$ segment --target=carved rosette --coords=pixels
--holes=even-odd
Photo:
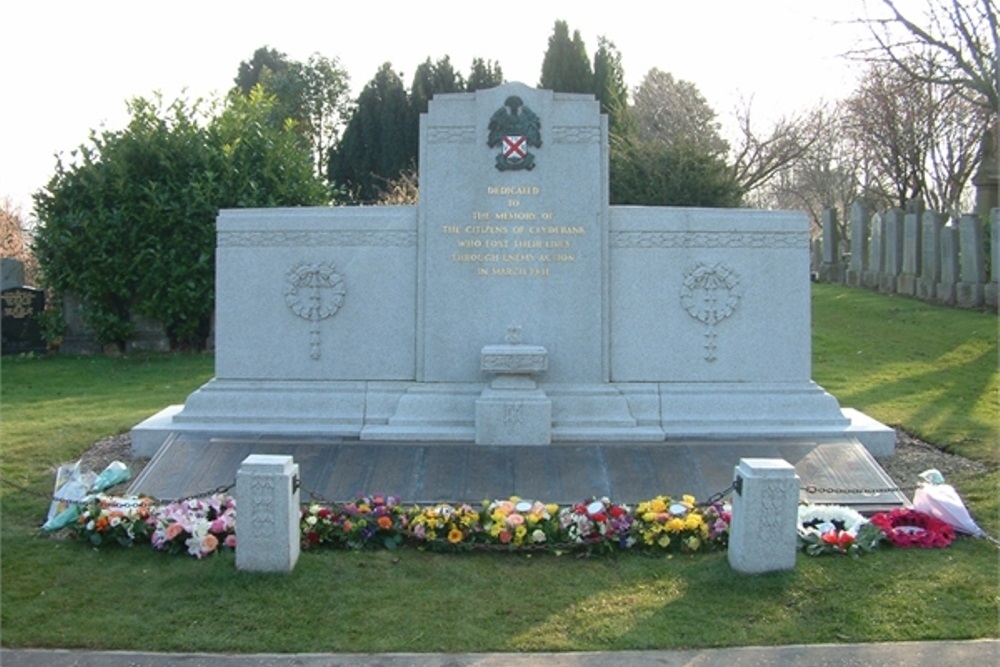
[[[321,356],[320,333],[320,322],[336,314],[342,305],[346,294],[342,275],[337,271],[334,263],[324,262],[316,264],[303,262],[298,264],[287,273],[284,294],[285,303],[294,314],[310,322],[310,357],[317,361]]]
[[[706,353],[705,360],[711,362],[716,360],[716,325],[733,314],[738,306],[742,293],[739,273],[721,263],[710,266],[700,263],[686,273],[682,284],[680,296],[682,306],[691,317],[707,325],[705,349]]]

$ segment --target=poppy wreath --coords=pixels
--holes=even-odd
[[[955,530],[950,524],[925,513],[912,509],[898,508],[890,511],[876,514],[870,518],[870,522],[879,527],[894,546],[903,547],[938,548],[950,546],[955,536]]]

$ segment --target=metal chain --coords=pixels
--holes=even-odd
[[[736,489],[737,484],[735,482],[724,490],[711,495],[706,501],[696,504],[697,507],[708,507],[716,504],[726,498]]]
[[[913,491],[920,487],[919,485],[905,486],[897,486],[878,488],[866,488],[848,489],[828,487],[822,487],[814,485],[801,486],[801,490],[811,494],[830,494],[853,495],[859,494],[864,495],[880,495],[884,493],[904,492]]]
[[[149,500],[155,501],[156,504],[165,505],[186,502],[210,497],[217,494],[228,492],[235,486],[235,482],[219,486],[211,490],[175,499],[150,498],[127,499],[115,503],[116,507],[127,508],[137,508],[149,504]],[[70,505],[88,505],[93,502],[95,494],[89,494],[83,499],[71,499],[39,492],[1,477],[0,482],[30,495],[59,503]]]

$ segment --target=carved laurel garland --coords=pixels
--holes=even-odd
[[[320,334],[319,322],[335,315],[343,304],[346,292],[342,276],[332,262],[310,263],[301,262],[287,272],[284,294],[285,303],[294,314],[310,322],[310,357],[316,361],[321,357]]]
[[[742,293],[739,274],[729,267],[721,263],[710,266],[700,263],[685,274],[680,293],[681,305],[690,316],[707,325],[705,349],[706,353],[705,360],[711,362],[716,360],[716,325],[733,314],[738,306]]]

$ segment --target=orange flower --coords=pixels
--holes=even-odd
[[[209,533],[203,538],[202,543],[202,553],[210,553],[214,551],[218,546],[218,539],[213,534]]]
[[[392,519],[388,516],[382,516],[378,517],[377,523],[379,528],[383,530],[388,530],[392,528]]]
[[[108,519],[104,516],[99,516],[95,522],[95,527],[98,532],[103,532],[108,529],[109,523]]]
[[[448,534],[448,541],[454,544],[461,542],[464,536],[461,530],[457,528],[452,528]]]

